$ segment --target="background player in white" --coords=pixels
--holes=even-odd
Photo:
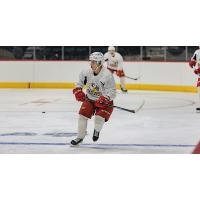
[[[108,121],[112,113],[113,109],[112,104],[113,106],[113,100],[116,96],[116,87],[113,75],[110,72],[106,67],[103,67],[104,57],[102,53],[98,52],[95,52],[91,54],[89,59],[91,67],[86,70],[82,71],[79,76],[79,81],[76,87],[73,91],[77,101],[83,102],[79,111],[78,130],[78,134],[77,138],[71,141],[71,145],[76,145],[82,142],[87,132],[87,121],[95,114],[94,125],[93,141],[97,141],[99,137],[99,134],[105,122]],[[86,94],[82,91],[85,84],[86,86]]]
[[[123,92],[127,92],[127,90],[125,88],[125,74],[123,68],[123,58],[117,51],[116,53],[115,47],[111,46],[109,47],[108,48],[108,52],[104,54],[104,58],[107,63],[107,67],[112,73],[116,72],[116,74],[120,79],[120,87],[122,91]]]
[[[189,62],[190,67],[194,69],[194,72],[197,76],[198,74],[197,87],[199,98],[200,101],[200,46],[199,49],[196,50],[193,55],[190,61]],[[196,109],[198,111],[200,111],[200,102],[199,105]]]

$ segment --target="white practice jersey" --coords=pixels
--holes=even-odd
[[[195,51],[191,59],[191,60],[195,60],[196,62],[196,66],[199,67],[200,67],[200,49],[199,49]]]
[[[105,96],[112,100],[116,97],[116,87],[114,78],[112,74],[107,68],[103,67],[102,68],[99,74],[95,76],[91,68],[81,71],[80,75],[79,76],[79,82],[77,83],[77,87],[79,87],[83,88],[84,85],[86,85],[86,94],[88,98],[92,100],[96,100],[101,96]]]
[[[114,70],[122,70],[123,68],[123,57],[117,52],[114,53],[114,56],[113,56],[108,52],[104,54],[104,60],[106,61],[107,65],[108,68]]]

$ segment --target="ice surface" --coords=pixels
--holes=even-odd
[[[96,144],[92,140],[92,135],[94,126],[93,119],[89,120],[88,129],[88,133],[82,144],[78,147],[70,147],[69,142],[76,136],[78,113],[80,103],[76,102],[70,90],[34,89],[0,89],[0,153],[51,153],[74,154],[85,153],[89,154],[94,153],[132,153],[146,153],[154,153],[158,154],[167,153],[190,153],[200,138],[200,124],[199,122],[200,114],[196,113],[195,109],[198,103],[198,95],[194,93],[160,92],[142,91],[129,91],[127,95],[119,92],[115,101],[115,105],[131,109],[135,109],[145,100],[144,106],[138,113],[134,114],[115,109],[109,122],[106,123],[100,135],[100,138]]]

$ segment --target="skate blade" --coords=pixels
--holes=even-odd
[[[76,145],[74,145],[70,144],[70,147],[75,148],[79,148],[80,147],[80,143]]]

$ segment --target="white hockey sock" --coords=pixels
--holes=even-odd
[[[120,84],[121,88],[123,88],[124,90],[125,84],[125,77],[120,77]]]
[[[78,136],[76,137],[83,139],[84,139],[85,136],[87,132],[87,124],[88,118],[82,115],[79,115],[78,124]]]
[[[103,117],[96,115],[95,116],[95,122],[94,129],[99,132],[101,131],[105,122],[105,119]]]

